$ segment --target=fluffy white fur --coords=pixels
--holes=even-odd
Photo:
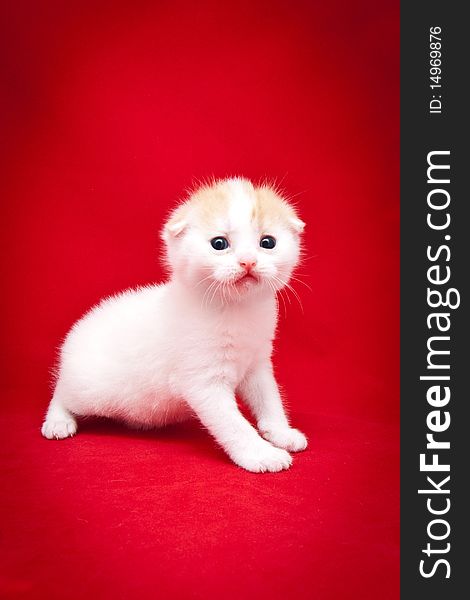
[[[273,373],[271,356],[277,318],[276,292],[286,284],[299,258],[299,239],[303,225],[292,207],[267,185],[255,187],[247,180],[238,178],[213,182],[198,189],[171,214],[162,235],[166,245],[166,256],[171,274],[167,283],[124,292],[101,302],[74,325],[62,345],[56,386],[41,432],[48,439],[60,439],[76,434],[76,417],[94,415],[115,418],[137,427],[154,427],[183,420],[195,414],[236,464],[252,472],[277,471],[288,468],[292,461],[289,451],[303,450],[307,444],[306,436],[289,425]],[[248,404],[256,420],[258,431],[240,414],[235,397],[236,393]],[[221,251],[213,249],[210,239],[224,236],[231,246]],[[260,248],[260,238],[266,235],[274,236],[277,245],[271,249]]]

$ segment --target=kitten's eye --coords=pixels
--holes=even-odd
[[[274,237],[270,236],[263,236],[260,241],[260,246],[265,249],[272,249],[274,248],[276,244],[276,240]]]
[[[227,239],[224,237],[216,237],[210,240],[211,245],[215,250],[219,251],[227,249],[229,247],[229,243]]]

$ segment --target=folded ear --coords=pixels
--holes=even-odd
[[[166,223],[165,227],[165,231],[173,237],[177,237],[179,235],[183,232],[187,224],[185,219],[176,217],[171,219]]]
[[[297,217],[291,217],[290,222],[290,223],[292,227],[296,233],[302,233],[305,227],[305,223],[300,219]]]
[[[168,220],[165,225],[163,230],[164,236],[168,238],[171,237],[175,238],[183,232],[187,226],[188,222],[188,208],[186,203],[183,203],[176,208],[171,214]]]

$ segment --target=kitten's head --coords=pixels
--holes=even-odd
[[[299,239],[304,226],[291,205],[270,185],[254,186],[249,180],[239,178],[214,181],[199,188],[171,213],[162,233],[167,249],[166,260],[174,278],[212,297],[219,297],[223,302],[235,301],[259,292],[275,292],[286,285],[299,259],[300,249]]]

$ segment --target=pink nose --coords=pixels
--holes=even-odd
[[[243,259],[239,261],[240,266],[244,268],[248,271],[249,271],[255,267],[256,265],[256,260],[250,259]]]

